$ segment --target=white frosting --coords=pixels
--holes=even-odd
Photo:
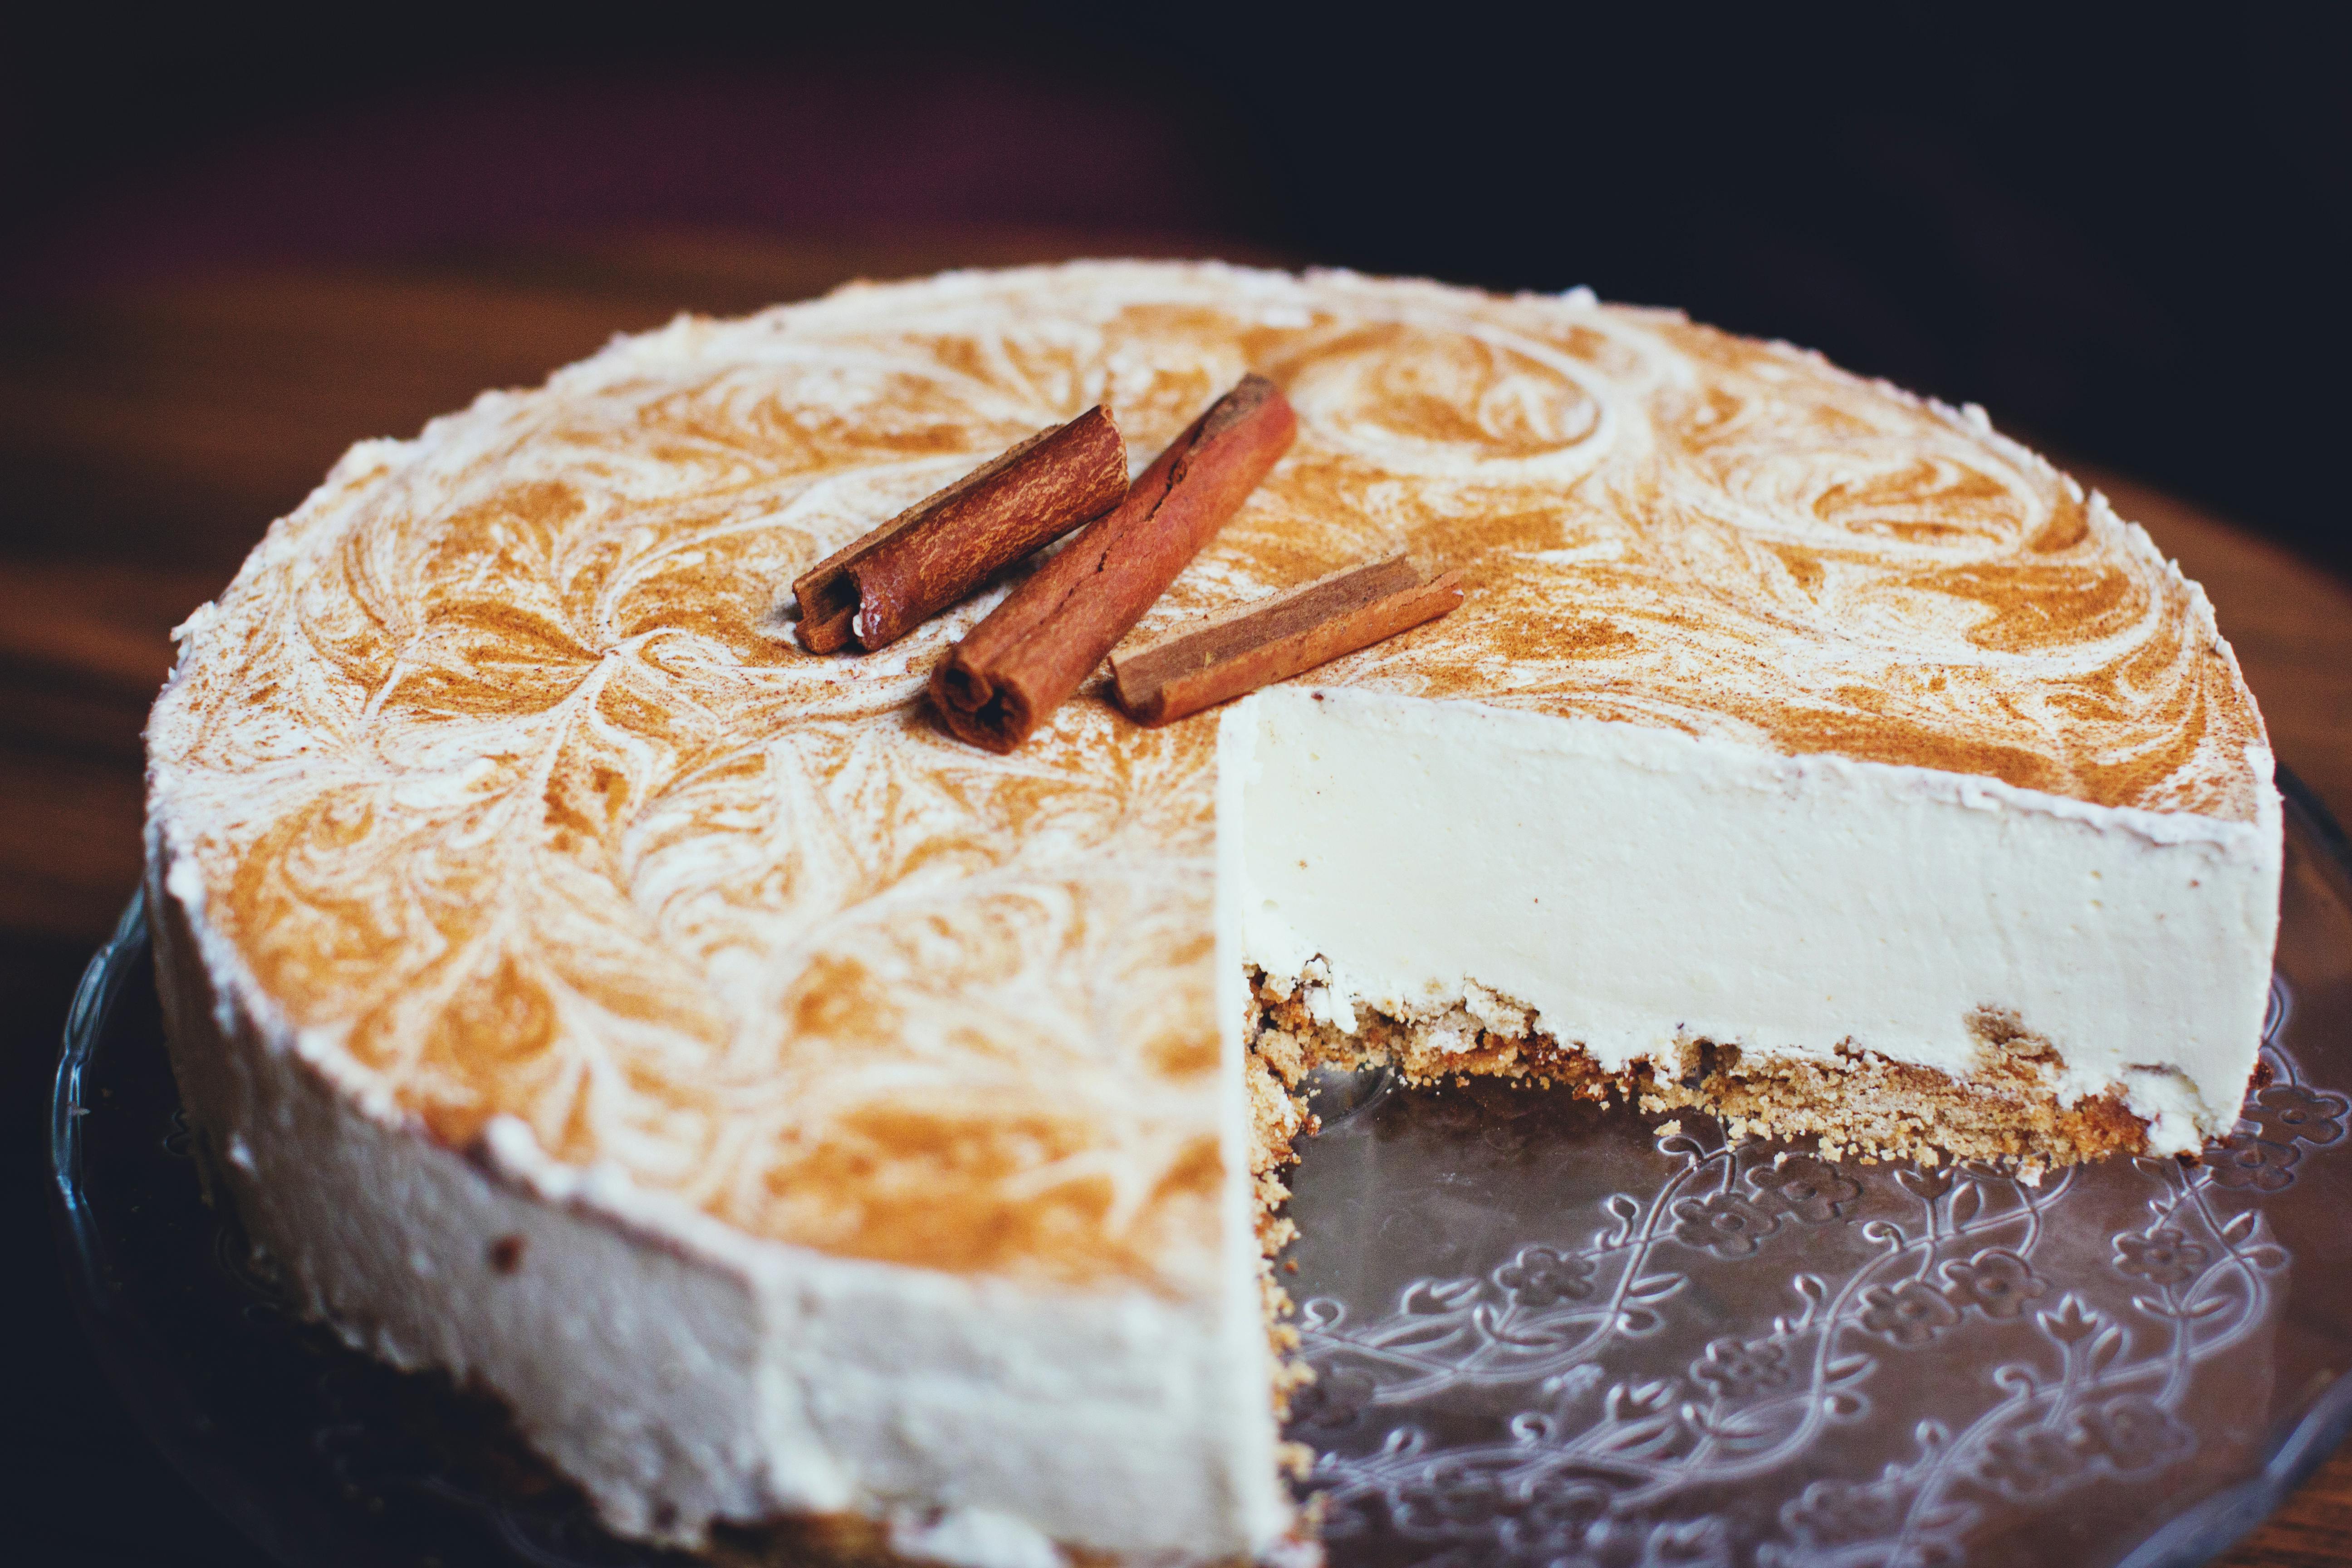
[[[893,1514],[888,1537],[892,1549],[903,1556],[950,1564],[954,1568],[1060,1568],[1066,1558],[1050,1539],[1022,1519],[992,1510],[965,1508],[947,1510],[932,1518],[914,1513]]]

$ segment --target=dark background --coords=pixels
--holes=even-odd
[[[2179,491],[2340,572],[2352,565],[2342,489],[2352,342],[2352,6],[2213,8],[2201,15],[1961,7],[1836,11],[1553,8],[1536,14],[1442,4],[1314,14],[1278,6],[768,7],[751,16],[667,4],[614,17],[432,5],[262,18],[192,6],[173,16],[78,6],[0,33],[0,349],[23,350],[88,301],[270,268],[430,268],[640,232],[887,243],[899,230],[1089,234],[1520,289],[1576,285],[1820,348],[1844,364],[1990,410],[2005,428]],[[10,1029],[9,1222],[36,1352],[11,1366],[20,1461],[10,1469],[11,1561],[244,1562],[228,1535],[163,1476],[93,1377],[50,1268],[39,1197],[39,1117],[64,1000],[88,943],[27,936],[0,944],[0,1013]],[[112,529],[127,552],[226,574],[247,536],[183,531],[167,510],[105,511],[103,475],[0,430],[0,551],[31,561]]]
[[[2012,426],[2199,499],[2336,565],[2352,562],[2336,479],[2345,450],[2352,228],[2352,7],[2260,5],[2186,9],[1954,6],[1819,10],[1563,6],[1514,13],[1443,2],[1398,11],[1242,5],[1161,14],[1107,5],[766,7],[748,15],[655,5],[615,17],[437,5],[239,22],[203,6],[147,17],[79,7],[16,28],[0,57],[0,287],[18,300],[266,261],[381,261],[632,227],[698,226],[799,237],[939,221],[1203,237],[1307,260],[1517,289],[1592,284],[1604,297],[1680,305],[1719,324],[1814,345],[1846,365],[1988,407]],[[41,524],[0,510],[0,529]]]

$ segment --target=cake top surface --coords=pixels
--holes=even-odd
[[[1425,283],[1174,264],[1097,263],[865,287],[732,322],[689,320],[614,345],[530,392],[489,394],[408,442],[364,443],[257,549],[222,601],[195,616],[150,730],[153,818],[196,868],[236,969],[342,1074],[457,1146],[507,1113],[566,1163],[605,1164],[754,1235],[884,1261],[1067,1284],[1137,1281],[1180,1294],[1213,1289],[1222,1085],[1213,994],[1213,712],[1155,731],[1129,725],[1092,685],[1008,758],[953,742],[920,705],[930,665],[1003,595],[997,586],[875,656],[816,658],[791,641],[779,605],[797,572],[1024,436],[1107,402],[1139,465],[1247,369],[1283,383],[1301,420],[1297,447],[1131,637],[1130,647],[1201,614],[1401,549],[1465,574],[1469,601],[1451,616],[1316,671],[1315,682],[1671,728],[1770,748],[1974,773],[2096,805],[2254,820],[2262,724],[2203,600],[2135,529],[1983,421],[1843,374],[1814,356],[1580,296],[1500,298]]]

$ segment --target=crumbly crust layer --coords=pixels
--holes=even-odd
[[[2063,1104],[2048,1084],[2055,1053],[2006,1015],[1987,1011],[1971,1022],[1982,1047],[1980,1070],[1969,1079],[1850,1049],[1829,1060],[1767,1057],[1704,1040],[1688,1042],[1675,1064],[1637,1061],[1622,1071],[1609,1071],[1578,1047],[1533,1027],[1529,1009],[1482,993],[1474,1004],[1402,1018],[1358,1005],[1353,1035],[1313,1015],[1307,984],[1253,973],[1250,1055],[1254,1108],[1280,1096],[1289,1102],[1289,1119],[1269,1108],[1255,1120],[1263,1185],[1295,1155],[1295,1138],[1313,1127],[1299,1087],[1312,1068],[1389,1065],[1412,1085],[1492,1076],[1598,1100],[1617,1099],[1653,1114],[1687,1109],[1719,1117],[1730,1137],[1812,1138],[1831,1158],[1912,1159],[1932,1166],[1951,1159],[1990,1162],[2027,1174],[2115,1154],[2146,1152],[2148,1127],[2115,1092]]]

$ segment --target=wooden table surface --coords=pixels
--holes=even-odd
[[[726,314],[814,293],[845,279],[1089,254],[1182,254],[1189,248],[1144,237],[988,232],[799,245],[678,234],[448,259],[393,268],[235,276],[0,317],[0,938],[97,942],[138,879],[142,721],[167,666],[167,629],[224,585],[268,520],[290,509],[353,439],[411,432],[488,386],[531,384],[619,331],[654,326],[682,309]],[[2264,710],[2277,753],[2344,819],[2352,816],[2352,589],[2276,547],[2127,477],[2074,464],[2206,587]],[[2242,1564],[2352,1563],[2352,1449],[2332,1460],[2228,1561]]]

